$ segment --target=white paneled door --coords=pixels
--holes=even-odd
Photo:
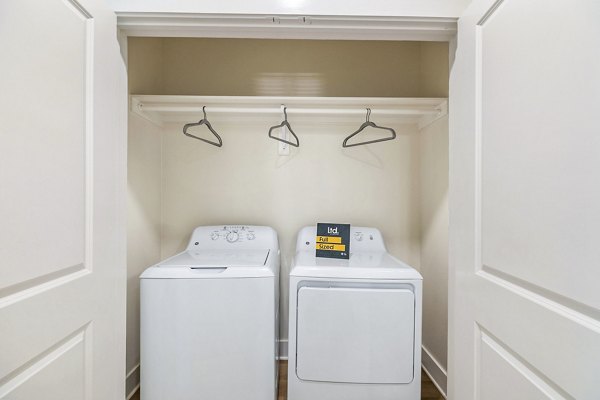
[[[125,290],[125,237],[124,208],[126,132],[126,87],[125,68],[117,46],[115,16],[101,0],[3,0],[0,6],[0,399],[23,400],[112,400],[124,398]]]
[[[450,232],[451,274],[449,394],[451,400],[508,400],[561,399],[600,400],[600,118],[600,3],[596,0],[474,0],[459,22],[456,59],[451,74],[450,181]]]

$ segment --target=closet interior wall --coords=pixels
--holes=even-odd
[[[419,269],[424,276],[424,346],[438,364],[445,369],[447,346],[447,233],[448,141],[447,116],[420,131],[414,124],[391,123],[399,136],[394,141],[347,149],[341,149],[341,141],[364,121],[363,116],[313,120],[308,116],[289,118],[302,143],[287,156],[278,156],[278,143],[267,138],[267,128],[280,122],[280,117],[267,114],[237,120],[224,114],[207,115],[223,139],[224,146],[219,148],[185,137],[179,124],[156,125],[129,112],[128,335],[127,369],[135,379],[139,355],[139,274],[147,267],[183,249],[193,228],[200,225],[225,224],[268,224],[278,231],[282,253],[281,294],[281,339],[287,340],[288,274],[298,228],[318,222],[344,222],[381,228],[391,253]],[[419,42],[273,40],[236,39],[128,38],[129,94],[232,96],[414,97],[448,97],[448,47],[447,43]]]

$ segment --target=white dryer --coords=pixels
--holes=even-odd
[[[390,255],[386,250],[382,236],[376,228],[351,227],[350,260],[319,258],[315,257],[316,227],[305,227],[298,234],[296,253],[290,274],[290,298],[288,388],[288,400],[420,400],[422,291],[422,277],[416,270]]]
[[[196,228],[185,251],[147,269],[141,276],[141,396],[143,400],[228,400],[235,399],[256,400],[277,399],[278,290],[280,257],[277,235],[273,228],[257,226],[208,226]]]

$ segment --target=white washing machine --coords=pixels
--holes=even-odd
[[[280,257],[277,235],[273,228],[258,226],[208,226],[196,228],[185,251],[145,270],[141,277],[141,394],[142,400],[230,400],[235,399],[256,400],[277,399],[278,290]]]
[[[350,260],[321,258],[315,258],[316,227],[305,227],[298,234],[296,253],[290,274],[290,302],[288,385],[288,400],[420,400],[422,291],[422,277],[415,269],[393,257],[387,252],[381,233],[375,228],[351,227]]]

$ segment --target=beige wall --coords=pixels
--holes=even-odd
[[[448,118],[443,118],[422,130],[419,135],[420,173],[420,205],[421,209],[420,218],[420,271],[423,276],[423,345],[430,354],[445,372],[447,365],[448,287]],[[439,384],[445,387],[444,377],[437,380]],[[436,374],[436,369],[434,365],[427,369]],[[424,364],[429,360],[424,355]]]
[[[162,94],[164,91],[164,71],[165,67],[164,50],[164,39],[158,38],[140,38],[132,37],[128,38],[127,47],[128,54],[127,58],[128,62],[128,88],[130,94]]]
[[[423,42],[298,40],[217,39],[172,38],[129,38],[129,72],[130,94],[212,95],[238,95],[384,97],[447,97],[448,89],[448,47],[446,43]]]
[[[448,97],[449,75],[449,44],[445,42],[425,42],[420,44],[420,54],[419,97]]]
[[[287,157],[277,156],[277,143],[266,138],[269,123],[234,121],[225,117],[212,123],[223,137],[225,145],[219,149],[182,136],[180,125],[167,126],[162,133],[162,168],[157,170],[157,157],[145,157],[148,168],[135,178],[152,182],[149,196],[160,200],[160,259],[184,248],[193,227],[208,224],[237,223],[272,225],[278,232],[282,249],[282,337],[287,338],[287,274],[297,230],[302,226],[325,220],[375,226],[381,229],[391,252],[420,269],[425,276],[425,303],[424,342],[445,367],[447,310],[447,241],[444,237],[444,200],[439,197],[445,186],[441,176],[447,176],[447,123],[441,120],[420,134],[415,127],[397,126],[399,137],[397,141],[343,150],[339,143],[362,122],[353,120],[333,124],[323,121],[316,123],[292,122],[302,141],[302,146]],[[130,93],[141,94],[368,96],[380,97],[448,97],[448,45],[444,43],[207,39],[129,38],[129,73]],[[130,247],[140,240],[136,234],[150,226],[155,236],[156,203],[147,204],[153,211],[146,216],[152,223],[135,222],[131,228]],[[155,131],[137,124],[129,132],[137,138],[130,146],[144,146],[141,131],[151,132],[149,141],[155,143]],[[129,266],[137,274],[143,264],[138,261]],[[160,194],[155,193],[158,178],[160,182]],[[136,346],[136,331],[130,345]]]
[[[127,263],[128,267],[127,276],[127,337],[126,368],[127,372],[133,371],[131,378],[127,380],[127,394],[133,389],[139,380],[138,372],[135,368],[140,361],[139,344],[139,276],[144,269],[160,260],[160,211],[161,188],[160,184],[161,166],[161,129],[130,112],[129,117],[128,152],[128,205],[127,236],[128,240],[127,253]]]
[[[418,140],[416,128],[396,126],[399,139],[376,146],[341,149],[343,137],[357,129],[357,124],[343,123],[327,126],[304,123],[292,125],[302,141],[301,147],[293,150],[289,157],[277,156],[278,143],[267,138],[268,123],[215,122],[213,125],[224,139],[224,147],[217,148],[186,137],[182,134],[180,124],[165,129],[163,140],[162,217],[162,257],[166,257],[184,249],[193,228],[200,225],[239,224],[270,225],[278,232],[282,251],[281,298],[281,337],[287,338],[288,269],[295,249],[295,238],[299,228],[319,222],[346,222],[355,225],[375,226],[381,229],[391,252],[412,265],[419,265]]]
[[[420,271],[423,276],[423,346],[426,350],[423,355],[423,363],[443,391],[446,387],[446,380],[448,341],[448,210],[448,156],[449,152],[448,133],[448,117],[435,121],[419,133],[420,179]],[[450,60],[448,43],[439,43],[431,42],[421,47],[420,86],[422,97],[435,96],[448,97],[449,67]]]

